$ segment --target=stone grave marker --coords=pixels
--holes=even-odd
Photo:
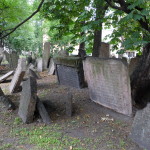
[[[129,66],[129,73],[131,76],[133,72],[137,66],[139,62],[140,58],[141,57],[134,57],[136,58],[132,58],[130,61]]]
[[[29,74],[32,78],[33,77],[37,79],[41,79],[40,78],[36,72],[34,70],[30,69],[29,70]]]
[[[42,72],[43,70],[43,63],[42,58],[38,58],[37,61],[37,70],[38,72]]]
[[[43,65],[44,69],[47,69],[49,57],[50,57],[50,42],[46,42],[45,44],[44,42],[43,56]]]
[[[88,57],[84,63],[84,71],[88,84],[89,92],[91,100],[104,106],[114,110],[117,112],[130,116],[132,113],[131,94],[130,83],[130,79],[129,77],[127,64],[123,63],[121,60],[117,59],[105,59],[92,57]]]
[[[48,75],[54,75],[55,71],[55,66],[53,58],[51,58],[50,61],[49,68]]]
[[[84,79],[84,75],[83,68],[82,59],[78,57],[56,57],[54,60],[55,65],[56,63],[56,72],[59,84],[73,87],[78,88],[83,88],[85,86]]]
[[[22,58],[18,60],[18,65],[16,69],[15,73],[10,84],[9,91],[10,89],[10,93],[13,93],[16,89],[17,91],[17,89],[20,85],[20,84],[22,81],[25,74],[26,68],[26,59],[24,58]]]
[[[130,137],[134,142],[135,142],[141,147],[145,149],[150,150],[150,103],[148,103],[146,107],[144,109],[140,110],[137,111],[134,119],[131,132]]]
[[[8,78],[12,75],[13,75],[14,71],[11,71],[9,72],[4,75],[0,77],[0,83],[7,79]]]
[[[108,43],[101,42],[100,52],[99,57],[102,58],[109,58],[110,56],[110,48],[108,47],[110,47]]]
[[[4,57],[0,55],[0,65],[1,65],[3,58]]]
[[[72,97],[73,97],[71,93],[67,93],[67,98],[65,103],[66,105],[65,104],[66,108],[66,115],[70,117],[72,116]]]
[[[18,113],[19,115],[22,119],[24,123],[29,123],[33,122],[33,119],[36,106],[37,92],[37,86],[36,79],[32,77],[29,77],[27,81],[24,81],[22,87],[23,87],[22,89],[24,90],[22,90],[20,102],[19,109]]]

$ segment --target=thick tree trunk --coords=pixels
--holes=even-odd
[[[137,105],[141,107],[145,107],[148,101],[149,103],[150,99],[150,43],[146,44],[143,50],[143,54],[137,67],[131,76],[131,85],[132,95],[132,99]]]

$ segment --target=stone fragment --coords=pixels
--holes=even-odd
[[[22,89],[21,97],[20,102],[19,109],[18,113],[21,118],[22,119],[24,123],[29,123],[33,122],[33,119],[36,106],[37,92],[37,86],[36,79],[32,77],[29,77],[28,80],[23,82]]]
[[[148,103],[146,107],[144,109],[140,110],[137,111],[134,119],[131,132],[130,137],[134,142],[135,142],[141,147],[145,149],[150,150],[150,103]]]
[[[24,58],[22,58],[18,60],[18,65],[14,75],[10,84],[9,91],[10,89],[10,93],[11,93],[15,92],[20,85],[20,84],[22,81],[25,74],[26,68],[26,59]]]
[[[132,113],[131,93],[130,83],[130,79],[129,77],[127,64],[123,63],[121,60],[117,59],[105,59],[90,57],[88,57],[84,63],[84,71],[88,84],[89,92],[91,100],[104,106],[114,110],[117,112],[130,116]]]
[[[4,75],[0,77],[0,83],[7,79],[8,78],[12,75],[13,75],[14,71],[11,71],[9,72]]]
[[[55,66],[53,58],[51,58],[50,61],[49,68],[48,75],[54,75],[55,71]]]

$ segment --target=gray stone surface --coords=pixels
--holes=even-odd
[[[37,70],[38,72],[42,72],[43,70],[43,63],[42,58],[38,58],[37,61]]]
[[[29,76],[33,77],[37,79],[40,79],[39,75],[33,70],[31,69],[29,69]]]
[[[12,75],[13,75],[14,71],[11,71],[9,72],[4,75],[0,77],[0,83],[7,79],[8,78]]]
[[[71,93],[67,93],[67,98],[65,103],[66,109],[66,115],[70,117],[72,116],[72,94]]]
[[[0,65],[1,65],[3,58],[2,54],[1,56],[0,54]]]
[[[18,65],[16,69],[15,73],[13,77],[9,87],[10,93],[12,93],[16,91],[14,90],[18,90],[17,89],[20,85],[20,84],[22,81],[25,74],[26,68],[26,59],[24,58],[22,58],[18,60]]]
[[[47,69],[49,57],[50,57],[50,42],[46,42],[45,44],[44,42],[43,56],[43,65],[44,69]]]
[[[50,61],[48,73],[48,75],[54,75],[55,71],[55,67],[53,58],[51,58]]]
[[[133,123],[131,132],[130,137],[134,142],[135,142],[141,147],[145,149],[150,150],[150,103],[148,103],[148,105],[142,110],[138,110],[136,113]]]
[[[134,57],[136,58],[132,58],[130,61],[129,66],[129,74],[131,75],[135,69],[139,62],[140,58],[141,57]]]
[[[0,86],[0,96],[4,96],[4,94]]]
[[[84,71],[88,84],[90,97],[93,101],[111,109],[115,110],[117,112],[130,116],[132,113],[131,94],[130,84],[130,80],[128,72],[128,68],[126,64],[124,64],[121,60],[117,59],[105,59],[90,57],[88,57],[84,63]]]
[[[28,77],[30,78],[26,81],[24,81],[22,86],[23,88],[21,95],[20,103],[19,108],[18,115],[19,113],[19,115],[22,119],[24,123],[29,123],[33,122],[33,118],[36,106],[37,92],[37,86],[36,79],[32,77]]]
[[[99,57],[102,58],[109,58],[110,56],[110,48],[108,47],[110,47],[108,43],[101,42],[100,52]]]

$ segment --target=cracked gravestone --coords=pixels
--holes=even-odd
[[[33,119],[36,106],[37,92],[37,83],[35,78],[31,77],[29,77],[28,80],[23,82],[22,89],[21,97],[20,102],[19,109],[18,113],[21,118],[22,119],[24,123],[29,123],[33,122]]]
[[[18,65],[16,69],[15,73],[13,77],[9,87],[10,93],[12,93],[16,91],[20,85],[20,84],[22,81],[25,74],[26,68],[26,59],[24,58],[22,58],[18,60]]]
[[[14,71],[11,71],[9,72],[4,75],[0,77],[0,83],[7,79],[8,78],[12,75],[13,75]]]
[[[91,100],[92,100],[97,103],[102,105],[115,111],[126,115],[131,116],[132,112],[131,94],[130,81],[127,64],[123,63],[121,60],[117,59],[105,59],[92,57],[88,57],[84,62],[84,71],[88,84],[89,92]]]
[[[134,119],[131,131],[130,138],[139,145],[139,146],[148,150],[150,150],[150,103],[148,103],[146,107],[144,109],[140,110],[137,111]]]

